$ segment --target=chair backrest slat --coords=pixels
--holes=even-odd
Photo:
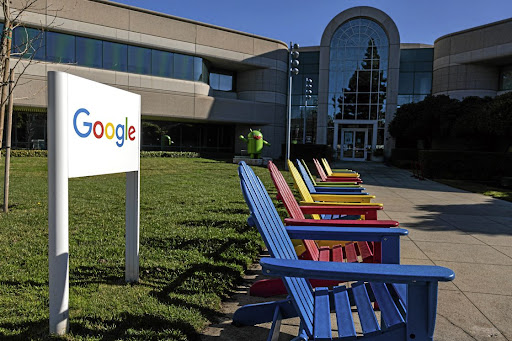
[[[293,163],[289,160],[287,160],[290,172],[298,189],[301,196],[304,201],[309,202],[314,202],[314,201],[304,182],[301,177]]]
[[[298,170],[301,176],[301,177],[306,185],[307,188],[311,194],[316,194],[317,192],[315,187],[311,180],[307,174],[301,162],[297,159],[296,161]]]
[[[279,170],[276,165],[269,161],[268,166],[270,173],[272,179],[277,190],[279,199],[282,201],[290,217],[294,219],[306,219],[292,192],[288,184]],[[318,259],[319,255],[318,247],[316,243],[312,240],[304,240],[303,243],[306,250],[309,255],[312,259]]]
[[[307,174],[311,180],[314,186],[318,186],[317,185],[316,181],[314,177],[310,171],[309,168],[306,163],[302,158],[301,160],[302,164],[307,173]]]
[[[324,167],[326,171],[327,175],[329,175],[329,176],[333,174],[332,170],[330,166],[325,158],[322,158],[321,160]]]
[[[279,170],[275,164],[269,161],[268,166],[272,180],[277,190],[278,194],[278,199],[282,201],[290,217],[294,219],[305,219],[304,215],[293,194],[288,184]]]
[[[240,184],[244,198],[249,208],[251,216],[251,222],[256,225],[271,256],[275,258],[286,259],[297,259],[293,245],[267,192],[259,178],[254,173],[250,167],[245,164],[245,162],[241,162],[239,168]],[[302,320],[305,330],[308,335],[312,335],[313,314],[314,304],[313,292],[311,286],[307,280],[303,278],[298,278],[284,277],[283,279],[288,292],[293,298],[294,304]]]
[[[313,160],[313,161],[317,170],[317,172],[319,175],[322,181],[326,181],[327,179],[327,174],[326,176],[325,172],[319,162],[315,157]]]

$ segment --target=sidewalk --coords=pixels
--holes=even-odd
[[[427,180],[421,181],[413,178],[409,172],[377,163],[344,163],[336,166],[356,170],[360,173],[367,191],[376,197],[375,202],[384,203],[384,211],[379,212],[379,219],[392,219],[400,222],[400,226],[409,230],[409,235],[401,240],[401,264],[425,264],[445,266],[455,271],[456,279],[452,282],[440,283],[435,340],[451,341],[468,340],[512,340],[512,203],[457,189]],[[260,325],[253,327],[235,327],[230,324],[230,316],[241,305],[259,302],[263,299],[247,296],[247,287],[240,287],[240,292],[223,305],[226,318],[205,330],[202,340],[265,340],[270,324]],[[283,320],[281,340],[289,340],[297,334],[298,319]],[[258,276],[257,268],[247,277],[251,279]]]

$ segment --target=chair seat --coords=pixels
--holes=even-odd
[[[336,245],[332,247],[326,246],[322,246],[318,248],[318,257],[316,260],[321,261],[346,262],[362,262],[369,263],[373,262],[373,255],[371,243],[363,241],[356,242],[351,242],[344,245]],[[301,259],[316,259],[306,252],[299,257]]]
[[[314,294],[315,299],[314,312],[314,340],[331,340],[336,339],[349,340],[356,339],[357,336],[354,318],[352,312],[355,307],[361,331],[364,336],[376,335],[380,333],[384,330],[389,331],[394,329],[403,328],[405,324],[403,313],[398,307],[400,303],[393,286],[388,286],[384,283],[370,283],[358,282],[352,284],[350,289],[345,286],[337,286],[330,290],[327,288],[316,288]],[[376,316],[372,301],[378,302],[380,312],[380,318],[381,324],[379,324],[379,318]],[[330,314],[333,310],[335,314],[336,327],[331,325],[331,319]],[[332,329],[337,330],[337,337],[333,337]]]

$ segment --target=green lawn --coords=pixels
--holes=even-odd
[[[124,174],[71,179],[69,187],[70,209],[70,334],[64,339],[75,340],[163,340],[193,340],[198,338],[198,333],[209,320],[215,319],[221,301],[240,280],[244,268],[255,259],[263,245],[256,230],[247,226],[248,210],[242,198],[235,164],[205,159],[141,158],[140,283],[132,285],[124,283]],[[10,213],[0,215],[0,337],[4,340],[48,339],[48,257],[47,194],[47,158],[12,158]],[[267,169],[254,168],[268,189],[273,189]],[[3,165],[1,180],[3,193]]]

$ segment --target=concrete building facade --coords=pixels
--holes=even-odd
[[[22,112],[45,112],[47,104],[46,93],[46,73],[55,69],[124,89],[142,95],[142,120],[169,121],[182,125],[182,137],[171,136],[174,142],[186,150],[234,152],[244,147],[236,136],[249,133],[249,128],[262,128],[266,140],[273,142],[271,147],[266,150],[267,155],[276,157],[280,156],[280,146],[284,141],[287,82],[287,45],[279,41],[246,33],[102,0],[49,0],[38,2],[34,8],[24,13],[22,20],[28,28],[47,30],[42,38],[41,49],[36,59],[25,71],[16,89],[15,110]],[[166,63],[166,58],[177,66],[170,76],[165,76],[165,68],[155,71],[157,62]],[[92,53],[92,59],[103,59],[103,63],[87,62],[82,56],[87,53]],[[16,29],[14,41],[23,42],[21,29]],[[15,70],[20,74],[26,62],[22,61]],[[98,56],[89,50],[98,44]],[[220,84],[224,78],[228,79],[227,87]],[[186,141],[181,143],[176,139],[188,139],[188,146]],[[190,68],[191,72],[177,70]],[[55,54],[61,54],[57,61]],[[204,135],[192,138],[191,135]]]
[[[434,96],[442,94],[459,99],[469,96],[489,96],[493,97],[506,91],[512,90],[510,83],[512,76],[512,18],[442,36],[437,39],[434,44],[433,87],[432,92]]]
[[[263,130],[264,138],[273,145],[264,149],[264,156],[281,157],[286,135],[289,54],[287,44],[281,41],[103,0],[40,0],[34,8],[25,12],[22,17],[23,27],[15,28],[13,37],[14,51],[19,53],[28,39],[34,39],[38,48],[25,53],[15,70],[22,77],[15,90],[15,125],[13,146],[20,148],[45,148],[46,132],[46,74],[52,70],[63,71],[137,93],[142,96],[142,149],[180,150],[229,155],[239,154],[245,145],[237,136],[247,134],[250,128]],[[300,47],[299,74],[293,77],[291,93],[292,143],[329,145],[334,157],[347,160],[378,160],[390,155],[394,142],[388,133],[388,125],[400,105],[421,100],[427,96],[444,94],[459,99],[468,96],[496,96],[512,88],[512,18],[444,36],[431,45],[400,42],[400,35],[391,17],[376,8],[361,6],[342,11],[326,25],[318,46]],[[312,79],[313,88],[306,88],[306,78]],[[174,141],[171,146],[163,139],[166,134]],[[12,7],[20,6],[21,1],[14,0]],[[34,57],[27,69],[28,57]]]

